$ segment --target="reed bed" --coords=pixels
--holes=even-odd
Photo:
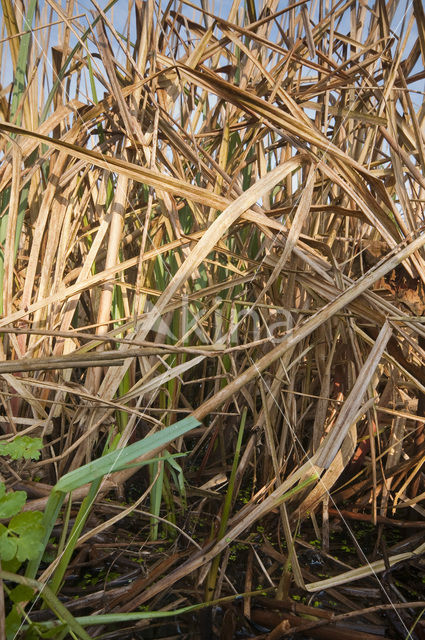
[[[235,0],[219,10],[207,2],[92,1],[89,8],[73,1],[2,0],[0,123],[0,376],[1,478],[11,497],[24,490],[19,518],[0,531],[3,595],[0,599],[0,636],[30,638],[263,638],[424,638],[424,533],[425,387],[424,118],[425,13],[420,0],[397,2]],[[26,558],[12,555],[10,545],[34,511],[41,514],[30,524],[41,542]]]

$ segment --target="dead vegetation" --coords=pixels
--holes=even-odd
[[[2,55],[0,203],[0,388],[2,441],[24,435],[43,439],[40,461],[0,461],[6,488],[28,492],[27,510],[42,510],[53,528],[40,570],[26,570],[26,586],[58,597],[68,614],[53,599],[23,598],[15,612],[23,626],[11,625],[9,595],[12,566],[2,572],[7,598],[0,614],[8,636],[39,637],[53,627],[58,637],[135,638],[278,638],[295,635],[317,638],[424,638],[424,474],[425,439],[424,218],[425,168],[424,108],[425,16],[422,3],[327,1],[232,3],[219,13],[206,3],[113,0],[103,8],[94,0],[89,10],[73,2],[2,0]],[[60,479],[115,448],[119,450],[187,417],[199,420],[142,468],[110,468],[101,480],[79,487],[61,511],[51,511],[48,497]]]

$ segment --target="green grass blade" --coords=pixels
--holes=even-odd
[[[84,499],[81,505],[63,552],[59,563],[50,584],[51,591],[56,594],[60,587],[65,573],[67,569],[76,545],[82,530],[91,512],[91,508],[94,502],[102,480],[98,479],[97,481],[93,482],[90,488],[89,493]]]
[[[152,481],[156,478],[154,483],[150,492],[150,511],[153,516],[159,516],[162,499],[163,486],[164,482],[164,463],[162,459],[160,462],[156,462],[152,464],[150,469],[151,481]],[[151,520],[151,539],[155,541],[158,539],[158,519],[154,517]]]
[[[194,417],[188,417],[172,425],[127,447],[110,452],[101,458],[87,464],[80,468],[70,472],[58,481],[49,498],[43,518],[43,524],[45,528],[45,533],[43,541],[43,548],[47,545],[50,535],[66,495],[84,485],[97,481],[107,474],[127,468],[132,461],[142,456],[147,455],[160,448],[164,447],[175,439],[183,435],[200,424]],[[34,579],[43,555],[42,552],[38,558],[29,562],[27,567],[26,576]]]
[[[222,539],[225,533],[230,513],[233,497],[235,480],[237,471],[245,426],[247,414],[247,408],[245,407],[242,415],[234,457],[228,487],[225,498],[221,517],[219,530],[217,536],[218,540]],[[208,577],[207,586],[207,600],[210,600],[213,596],[216,583],[220,557],[219,553],[212,562]]]
[[[129,463],[142,456],[147,455],[152,452],[167,445],[175,439],[183,435],[194,428],[200,425],[200,422],[190,416],[158,432],[124,448],[114,451],[67,474],[56,484],[54,490],[66,493],[72,491],[105,475],[125,468]]]
[[[28,63],[28,58],[31,42],[31,27],[33,20],[35,11],[37,4],[37,0],[31,0],[27,13],[24,18],[23,26],[23,30],[28,32],[21,36],[19,51],[13,90],[11,106],[11,117],[13,119],[18,110],[21,99],[25,92],[26,74]],[[23,109],[21,109],[16,120],[16,124],[20,125],[22,120]]]
[[[36,559],[29,561],[26,569],[25,576],[30,579],[35,577],[45,549],[48,543],[52,529],[55,524],[61,508],[67,494],[61,492],[53,491],[49,497],[43,517],[42,523],[45,529],[43,541],[43,550]]]

